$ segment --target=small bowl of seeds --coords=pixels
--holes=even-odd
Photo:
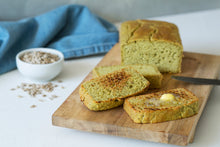
[[[16,55],[16,64],[18,69],[21,74],[30,79],[38,81],[48,81],[56,77],[61,71],[63,66],[64,58],[63,54],[59,51],[53,49],[45,48],[34,48],[30,49],[27,49],[20,52]]]

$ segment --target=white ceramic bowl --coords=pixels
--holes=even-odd
[[[63,54],[59,51],[53,49],[45,48],[33,48],[31,49],[27,49],[20,52],[16,55],[16,64],[18,69],[21,74],[30,79],[38,81],[48,81],[56,77],[61,71],[63,66],[64,58]],[[45,64],[33,64],[22,61],[20,58],[25,52],[29,52],[31,51],[38,51],[47,52],[53,54],[58,55],[59,59],[59,60],[53,63]]]

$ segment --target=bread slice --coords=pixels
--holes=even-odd
[[[178,89],[173,89],[165,91],[138,96],[131,97],[126,99],[124,103],[124,109],[135,123],[156,123],[180,119],[192,116],[193,115],[198,113],[198,99],[194,94],[187,90],[183,88],[176,88]],[[175,97],[173,100],[169,101],[163,101],[160,99],[163,94],[171,94]]]
[[[113,108],[123,104],[124,100],[122,99],[124,98],[138,94],[139,94],[143,92],[149,87],[150,83],[140,74],[135,70],[132,68],[126,68],[122,69],[106,75],[92,79],[81,84],[79,92],[81,101],[88,107],[88,109],[95,111],[105,110]]]
[[[178,30],[177,26],[171,23],[161,21],[143,20],[135,20],[133,21],[127,21],[121,24],[120,35],[121,59],[122,64],[126,65],[131,64],[153,64],[157,66],[160,72],[178,73],[181,72],[181,65],[183,53],[183,48]]]
[[[140,73],[150,82],[150,87],[148,88],[160,88],[161,86],[163,76],[162,75],[159,71],[156,66],[152,65],[146,65],[136,64],[134,65],[121,65],[105,66],[97,67],[93,69],[93,77],[96,77],[104,75],[126,67],[131,67],[133,68]]]

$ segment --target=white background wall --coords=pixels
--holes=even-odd
[[[106,19],[112,22],[125,21],[125,20],[141,18],[145,18],[173,14],[181,13],[204,10],[220,8],[220,0],[0,0],[0,20],[16,20],[21,18],[34,16],[55,8],[62,5],[69,4],[82,4],[88,6],[93,12]]]

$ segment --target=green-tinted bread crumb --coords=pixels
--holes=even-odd
[[[135,21],[131,21],[125,22],[121,25],[120,37],[121,57],[122,64],[126,65],[135,64],[152,64],[157,66],[160,72],[164,72],[177,73],[181,72],[181,65],[183,53],[183,49],[180,38],[179,34],[178,29],[175,25],[170,23],[158,21],[139,20]]]
[[[122,104],[124,102],[121,99],[138,94],[145,91],[149,86],[150,84],[143,76],[133,69],[131,68],[125,68],[120,70],[109,74],[95,78],[83,83],[80,88],[80,97],[84,104],[91,110],[97,111],[101,110],[105,110],[116,107]]]
[[[198,98],[193,94],[189,91],[183,88],[176,88],[178,89],[173,89],[165,91],[137,96],[127,98],[124,103],[124,109],[135,123],[155,123],[173,120],[189,117],[193,115],[198,113],[199,107],[198,102]],[[172,101],[161,101],[160,99],[163,94],[168,94],[166,93],[173,94],[176,98]]]
[[[129,67],[133,68],[145,77],[150,83],[150,88],[159,88],[161,87],[162,79],[163,76],[162,75],[159,71],[156,66],[152,65],[146,65],[136,64],[134,65],[121,65],[105,66],[97,67],[93,69],[93,77],[95,77],[102,76],[107,74],[121,69],[127,67]]]

